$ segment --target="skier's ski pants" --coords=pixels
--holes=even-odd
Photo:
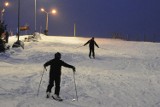
[[[91,57],[91,53],[94,59],[95,57],[95,55],[94,48],[90,48],[89,51],[89,57]]]
[[[59,96],[60,90],[60,88],[61,76],[56,76],[58,77],[53,76],[55,77],[50,76],[49,80],[49,84],[47,88],[46,92],[50,92],[51,93],[52,88],[54,85],[55,82],[55,93],[53,93]]]

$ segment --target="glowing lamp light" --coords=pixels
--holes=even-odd
[[[41,11],[44,12],[44,10],[45,9],[41,8]]]
[[[52,13],[55,14],[58,12],[56,10],[52,10]]]
[[[5,5],[6,7],[9,6],[9,2],[5,2]]]

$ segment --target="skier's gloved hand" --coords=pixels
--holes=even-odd
[[[75,67],[72,68],[74,73],[75,71],[76,73]]]
[[[46,66],[44,64],[44,68],[47,72]]]

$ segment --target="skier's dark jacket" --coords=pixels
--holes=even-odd
[[[95,41],[94,42],[94,38],[91,39],[87,42],[84,44],[84,46],[88,44],[89,44],[89,48],[94,50],[94,45],[96,45],[99,49],[99,47]]]
[[[67,67],[70,68],[74,68],[74,66],[68,64],[61,60],[57,58],[56,58],[54,59],[53,59],[45,63],[44,66],[45,67],[50,65],[50,76],[52,77],[56,76],[60,76],[61,74],[61,66]]]

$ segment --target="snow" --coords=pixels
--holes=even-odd
[[[47,36],[41,35],[43,39],[38,42],[25,42],[25,46],[24,50],[20,48],[13,48],[5,53],[0,53],[0,107],[160,107],[160,62],[160,43],[140,42],[136,42],[117,40],[113,39],[99,38],[94,38],[100,47],[101,48],[95,48],[96,59],[89,59],[88,54],[88,46],[81,46],[91,38],[75,37],[51,36]],[[60,95],[64,100],[63,102],[59,102],[54,100],[45,98],[46,94],[46,88],[48,84],[48,77],[49,67],[44,73],[41,85],[40,87],[39,96],[37,96],[37,92],[40,80],[42,75],[43,70],[43,64],[47,61],[53,58],[56,52],[61,52],[62,56],[62,60],[76,67],[76,75],[75,73],[78,96],[78,101],[72,101],[73,98],[76,98],[72,69],[67,68],[63,68],[62,70],[61,91]],[[14,35],[10,39],[9,44],[12,45],[17,39]],[[19,38],[23,41],[25,36]]]

